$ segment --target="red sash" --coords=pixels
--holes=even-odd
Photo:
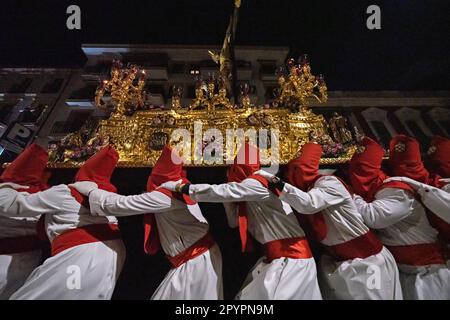
[[[353,239],[344,243],[339,244],[330,246],[325,246],[328,252],[336,261],[340,261],[351,260],[357,258],[365,259],[366,258],[379,253],[382,250],[383,246],[379,239],[375,235],[373,232],[369,231],[369,232],[363,235]]]
[[[111,240],[121,239],[121,235],[118,226],[113,224],[91,224],[79,228],[71,229],[56,237],[52,242],[51,248],[52,256],[54,256],[63,251],[80,245],[89,243],[100,242]]]
[[[33,236],[28,236],[16,237],[0,239],[0,255],[7,255],[32,251],[40,249],[42,243],[38,237],[31,235]]]
[[[207,234],[191,246],[185,250],[174,257],[166,255],[167,258],[170,262],[174,268],[176,268],[182,265],[188,261],[197,257],[208,251],[215,243],[215,242],[211,235],[208,232]]]
[[[312,254],[308,242],[305,237],[301,237],[297,238],[291,238],[271,241],[264,244],[264,248],[265,254],[267,258],[265,262],[269,263],[274,260],[280,258],[305,259],[312,258]]]
[[[436,264],[446,264],[445,259],[441,250],[438,244],[431,243],[427,244],[406,245],[400,246],[386,246],[393,255],[397,263],[414,266],[422,266]]]
[[[144,252],[149,255],[155,254],[160,250],[161,246],[158,232],[157,227],[156,219],[153,213],[149,213],[144,215]],[[170,191],[169,189],[159,188],[154,190],[159,192],[169,197],[180,201],[187,205],[191,205],[196,204],[189,196],[179,193]]]

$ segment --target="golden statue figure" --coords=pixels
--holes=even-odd
[[[211,51],[208,51],[212,59],[215,63],[219,65],[220,76],[224,79],[227,92],[232,92],[232,71],[233,67],[232,63],[232,42],[235,36],[237,27],[240,5],[241,7],[241,0],[235,0],[234,5],[234,11],[229,23],[226,33],[222,48],[219,54]]]
[[[351,142],[353,139],[351,132],[347,128],[347,120],[341,115],[336,112],[334,112],[333,116],[330,120],[329,123],[330,129],[336,142],[338,142],[344,144]]]

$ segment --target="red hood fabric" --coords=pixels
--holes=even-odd
[[[285,174],[287,182],[296,187],[306,192],[312,187],[317,179],[321,177],[318,171],[321,157],[323,152],[322,147],[318,144],[310,142],[303,145],[297,158],[292,159],[287,165]],[[327,226],[322,213],[320,212],[313,215],[304,215],[300,213],[295,215],[307,235],[318,241],[323,240],[327,234]]]
[[[240,149],[237,154],[233,165],[229,168],[228,173],[228,182],[240,182],[244,180],[260,169],[260,157],[258,148],[247,143],[245,143]]]
[[[150,192],[156,190],[170,197],[183,202],[187,205],[192,205],[196,203],[187,195],[173,192],[162,188],[156,189],[162,184],[169,181],[177,181],[182,180],[182,183],[189,183],[189,181],[186,177],[186,172],[183,168],[183,161],[175,151],[166,144],[159,158],[155,164],[149,177],[147,183],[147,191]],[[160,248],[160,242],[156,220],[154,214],[146,214],[144,217],[144,253],[151,255],[156,254]]]
[[[233,164],[228,171],[228,182],[240,182],[253,175],[254,172],[260,170],[260,161],[259,150],[258,148],[247,143],[245,143],[240,149],[237,154]],[[248,227],[247,206],[246,202],[237,202],[238,211],[238,216],[239,230],[241,241],[241,246],[242,252],[253,250],[253,242],[249,239],[247,229],[248,231]]]
[[[439,136],[436,136],[432,139],[429,151],[429,158],[428,156],[429,164],[429,168],[432,173],[442,176],[444,178],[450,178],[450,139]]]
[[[383,148],[373,140],[367,137],[365,137],[362,142],[363,151],[354,153],[349,165],[349,177],[354,192],[362,197],[367,201],[373,201],[375,195],[381,188],[398,188],[414,192],[410,186],[404,183],[395,181],[388,183],[384,183],[382,182],[389,177],[382,171],[381,166],[384,154]]]
[[[382,160],[384,155],[384,151],[382,147],[372,139],[365,137],[361,143],[364,150],[359,153],[355,153],[352,158],[349,165],[349,176],[354,192],[365,198],[372,198],[376,191],[380,188],[387,176],[381,169]]]
[[[306,143],[301,147],[300,155],[296,158],[290,161],[287,166],[286,178],[289,183],[305,191],[309,190],[311,186],[320,176],[318,171],[321,157],[323,152],[322,148],[319,144],[313,143]]]
[[[181,180],[185,183],[189,183],[186,177],[186,173],[183,169],[183,160],[179,156],[171,147],[166,145],[163,150],[159,158],[155,164],[150,176],[149,177],[147,183],[147,191],[150,192],[154,190],[162,184],[169,181],[176,181]]]
[[[84,181],[88,181],[95,182],[100,189],[116,193],[117,189],[110,181],[112,175],[119,159],[119,155],[113,147],[109,145],[105,147],[98,152],[87,160],[82,166],[77,173],[75,177],[75,182]]]
[[[49,177],[48,171],[46,171],[46,167],[48,160],[48,154],[46,150],[37,144],[31,144],[7,167],[5,169],[0,177],[0,182],[10,182],[31,187],[29,189],[19,190],[20,191],[25,191],[29,193],[34,193],[48,189],[47,181]]]
[[[393,174],[397,176],[404,176],[415,180],[424,183],[439,187],[441,183],[439,182],[440,176],[431,176],[429,172],[425,168],[421,157],[420,146],[417,140],[411,137],[404,135],[399,135],[390,140],[390,160],[389,160]]]
[[[425,168],[421,159],[420,146],[416,139],[405,135],[398,135],[391,139],[390,144],[390,157],[389,161],[393,174],[397,176],[405,176],[420,182],[426,183],[429,177],[429,173]]]

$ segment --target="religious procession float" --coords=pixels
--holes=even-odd
[[[285,164],[296,155],[301,146],[309,140],[322,144],[324,152],[321,164],[336,164],[348,162],[355,150],[359,132],[348,128],[346,119],[336,113],[328,122],[322,115],[314,113],[310,107],[312,100],[319,104],[327,102],[327,87],[322,75],[313,75],[307,55],[303,55],[297,60],[290,58],[283,67],[277,69],[278,88],[274,92],[275,99],[269,104],[252,105],[249,95],[249,86],[246,82],[237,87],[233,70],[233,53],[232,44],[236,27],[237,11],[231,18],[221,53],[208,52],[219,67],[217,73],[196,80],[195,97],[189,105],[183,106],[181,102],[182,87],[173,86],[171,104],[162,108],[147,105],[145,88],[147,73],[136,65],[124,65],[119,61],[113,61],[109,78],[102,81],[96,91],[95,103],[98,107],[112,110],[109,119],[101,121],[94,126],[86,125],[80,131],[69,134],[59,142],[50,145],[50,166],[56,168],[76,167],[105,145],[111,142],[120,154],[119,167],[151,167],[158,158],[163,146],[168,143],[182,147],[186,166],[219,166],[227,164],[233,159],[243,140],[242,135],[248,140],[252,133],[256,133],[256,139],[262,154],[262,164]]]

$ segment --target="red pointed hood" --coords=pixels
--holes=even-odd
[[[393,174],[397,176],[403,176],[408,177],[417,181],[435,186],[437,186],[439,177],[431,177],[429,173],[424,166],[421,156],[420,146],[417,140],[411,137],[404,135],[399,135],[390,140],[390,160],[389,160]]]
[[[429,153],[428,161],[429,159],[429,168],[432,173],[442,176],[444,178],[450,178],[450,139],[439,136],[433,137],[428,153]]]
[[[240,149],[237,154],[233,165],[229,168],[228,173],[228,182],[240,182],[252,175],[256,171],[260,170],[260,157],[258,148],[247,143],[245,143]]]
[[[310,188],[312,183],[320,176],[318,171],[319,169],[319,165],[323,150],[319,144],[313,143],[306,143],[301,147],[300,155],[296,158],[290,161],[287,166],[286,178],[289,183],[307,192]]]
[[[5,169],[0,177],[0,182],[11,182],[23,185],[29,186],[30,188],[22,191],[33,193],[45,190],[49,188],[47,184],[48,177],[48,172],[46,171],[46,167],[48,160],[48,154],[46,150],[37,144],[31,144]]]
[[[187,183],[189,182],[186,178],[186,174],[183,170],[183,160],[170,146],[166,145],[163,150],[159,158],[155,164],[151,173],[148,179],[147,186],[147,191],[153,191],[162,184],[169,181],[174,181],[183,180],[183,183]]]
[[[383,148],[373,140],[367,137],[365,137],[362,142],[362,146],[363,150],[354,154],[349,165],[349,176],[354,192],[365,198],[366,200],[373,199],[373,197],[383,184],[383,181],[389,177],[382,171],[381,166],[384,154]]]
[[[110,192],[117,192],[117,189],[110,181],[112,175],[119,159],[119,155],[113,147],[109,145],[105,147],[98,152],[87,160],[82,166],[77,173],[75,177],[75,182],[82,181],[91,181],[97,183],[99,188]]]

